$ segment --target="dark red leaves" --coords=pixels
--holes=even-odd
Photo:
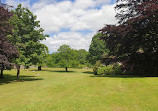
[[[6,36],[11,32],[11,28],[8,23],[8,19],[12,16],[12,13],[5,9],[4,7],[0,6],[0,63],[2,63],[6,65],[9,65],[10,64],[10,60],[13,58],[18,57],[18,53],[17,49],[13,46],[14,45],[8,42],[10,41],[8,41]]]
[[[106,25],[103,29],[99,30],[104,34],[109,35],[102,38],[102,39],[106,41],[106,44],[110,50],[111,54],[112,55],[117,56],[121,60],[124,65],[126,69],[132,70],[138,72],[145,73],[149,72],[154,73],[158,73],[158,64],[157,66],[158,58],[158,27],[158,0],[118,0],[119,2],[115,8],[121,11],[115,16],[119,19],[119,25]],[[120,4],[120,1],[124,1],[122,2]],[[143,53],[138,53],[141,51]]]

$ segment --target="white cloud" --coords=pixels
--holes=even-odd
[[[88,48],[91,42],[91,39],[94,34],[95,33],[89,33],[85,35],[82,34],[77,32],[64,32],[60,33],[52,37],[47,38],[46,40],[42,41],[42,43],[46,44],[49,48],[50,52],[58,51],[56,50],[59,49],[60,46],[64,44],[69,45],[74,49],[84,49],[88,50]]]
[[[41,0],[37,2],[32,5],[29,4],[30,0],[26,0],[25,2],[20,2],[20,0],[8,0],[8,4],[17,4],[21,3],[28,7],[35,14],[40,22],[41,27],[45,30],[45,33],[53,35],[56,32],[56,36],[48,38],[44,41],[42,43],[46,44],[49,48],[50,52],[55,51],[59,48],[59,46],[63,44],[67,44],[74,48],[78,49],[83,48],[88,50],[90,43],[91,39],[96,32],[100,29],[106,24],[113,24],[117,23],[117,21],[114,16],[116,15],[114,8],[115,5],[110,4],[111,0],[75,0],[74,2],[70,1],[63,1],[57,2],[54,0],[53,2],[49,0]],[[81,32],[86,30],[91,31],[93,32],[90,34],[85,34]],[[67,32],[63,32],[61,30],[63,29],[68,29],[71,31]]]
[[[59,3],[46,5],[42,8],[39,9],[35,11],[35,13],[38,17],[38,21],[39,19],[41,21],[41,25],[46,31],[46,33],[58,32],[63,28],[69,28],[73,31],[86,30],[96,31],[103,27],[105,23],[106,24],[113,24],[117,22],[115,18],[114,19],[115,14],[114,5],[107,4],[103,5],[98,9],[99,8],[89,8],[92,7],[97,6],[97,3],[103,3],[103,0],[85,0],[87,1],[80,0],[75,1],[77,2],[65,1]],[[111,2],[109,1],[105,2],[107,3]]]
[[[114,16],[115,16],[114,5],[105,5],[107,6],[103,6],[100,10],[96,9],[92,9],[87,11],[86,12],[83,16],[79,17],[77,22],[75,22],[73,26],[72,25],[71,30],[75,31],[82,30],[87,30],[96,31],[103,27],[105,23],[106,24],[115,24],[117,22]]]
[[[42,21],[41,22],[41,26],[46,30],[46,34],[47,33],[57,32],[60,31],[61,28],[70,28],[73,23],[75,19],[71,14],[69,14],[70,11],[72,6],[72,2],[68,1],[65,1],[60,3],[47,5],[40,9],[35,11],[36,16],[37,14],[38,20]]]

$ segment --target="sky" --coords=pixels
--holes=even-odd
[[[4,3],[6,3],[15,7],[15,9],[17,5],[21,3],[23,7],[28,7],[30,11],[31,11],[37,16],[37,20],[41,21],[40,22],[41,27],[45,30],[44,33],[49,35],[50,37],[45,40],[44,40],[40,42],[48,46],[49,50],[50,53],[55,52],[56,52],[59,47],[63,44],[70,45],[71,48],[79,50],[80,49],[84,49],[88,51],[92,38],[97,32],[97,31],[105,26],[105,24],[115,24],[118,22],[115,18],[116,13],[114,8],[115,6],[115,1],[117,0],[0,0]]]

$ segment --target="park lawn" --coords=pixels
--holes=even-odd
[[[4,71],[6,80],[0,80],[0,111],[158,111],[158,77],[137,77],[129,76],[131,77],[125,76],[94,76],[90,69],[67,69],[71,72],[65,72],[64,69],[50,68],[45,68],[44,71],[37,71],[33,72],[33,69],[28,70],[21,70],[21,82],[15,82],[16,76],[16,70],[8,71]]]

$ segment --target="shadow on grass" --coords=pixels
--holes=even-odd
[[[32,69],[28,71],[41,71],[39,72],[46,71],[53,71],[48,69],[40,70]]]
[[[81,73],[90,74],[94,74],[94,73],[90,71],[86,71]]]
[[[76,71],[67,71],[69,72],[63,71],[52,71],[54,70],[48,72],[54,72],[65,73],[71,73]]]
[[[103,77],[116,78],[140,78],[153,77],[158,77],[158,76],[151,76],[147,75],[149,76],[143,75],[109,75],[103,74],[105,75],[93,75],[89,77]]]
[[[2,79],[0,79],[0,85],[9,84],[9,83],[18,82],[32,81],[43,80],[43,78],[35,78],[38,76],[20,76],[20,80],[18,81],[17,80],[16,76],[15,76],[8,74],[4,74],[4,78]]]
[[[52,72],[64,73],[71,73],[76,71],[71,71],[67,70],[69,71],[67,72],[64,70],[53,70],[45,69],[43,70],[29,70],[32,71],[39,71],[39,72],[43,71]]]

